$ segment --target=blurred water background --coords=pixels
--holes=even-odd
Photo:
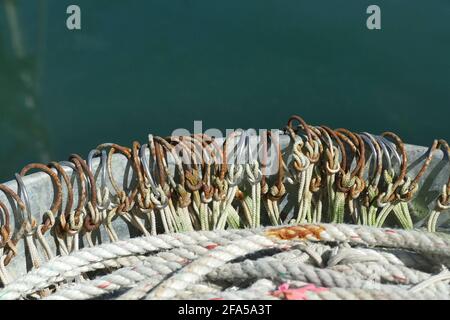
[[[0,181],[12,179],[14,173],[29,162],[66,159],[72,152],[84,155],[101,142],[113,142],[128,145],[135,139],[144,142],[148,133],[167,135],[177,128],[193,129],[193,120],[203,120],[203,128],[277,128],[283,126],[291,114],[299,114],[312,124],[320,124],[376,133],[391,130],[399,134],[407,143],[429,145],[434,138],[450,139],[450,2],[446,0],[379,0],[375,1],[355,0],[340,1],[308,0],[226,0],[0,0]],[[82,12],[82,31],[69,31],[66,27],[66,7],[71,4],[80,5]],[[366,27],[366,8],[371,4],[380,5],[382,15],[382,31],[369,31]]]

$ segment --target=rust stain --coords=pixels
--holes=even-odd
[[[311,236],[315,237],[317,240],[321,240],[321,232],[326,231],[322,226],[314,225],[296,225],[298,226],[293,226],[278,228],[269,229],[266,233],[266,235],[275,237],[283,240],[302,239],[306,239]]]

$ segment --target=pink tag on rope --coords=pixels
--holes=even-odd
[[[327,288],[321,287],[317,287],[313,284],[310,284],[300,288],[297,288],[289,289],[289,284],[287,283],[283,283],[285,284],[280,285],[278,289],[278,290],[273,292],[272,295],[279,297],[283,297],[287,300],[307,300],[306,294],[308,291],[315,292],[321,292],[326,291],[329,289]]]

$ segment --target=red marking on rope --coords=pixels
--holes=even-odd
[[[313,284],[310,284],[300,288],[297,288],[289,289],[289,284],[285,283],[281,285],[277,288],[279,289],[271,293],[274,296],[279,297],[283,297],[287,300],[308,300],[306,294],[308,291],[313,292],[321,292],[329,290],[328,288],[321,287],[317,287]]]
[[[357,240],[362,238],[359,236],[352,236],[349,238]]]
[[[212,244],[208,245],[205,247],[209,250],[216,249],[214,248],[218,247],[218,244]]]
[[[387,229],[389,230],[385,230],[385,233],[394,234],[398,233],[394,230]]]
[[[98,288],[103,289],[104,289],[111,285],[111,283],[109,282],[105,282],[97,286]]]
[[[407,279],[405,277],[393,275],[393,278],[403,283],[406,283],[407,281]]]

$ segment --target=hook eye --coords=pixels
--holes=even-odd
[[[360,136],[367,144],[371,150],[372,154],[370,155],[373,156],[373,161],[372,159],[373,165],[376,165],[378,157],[379,157],[378,153],[371,139],[371,135],[369,133],[365,132],[363,132]]]
[[[19,193],[19,197],[22,197],[22,192],[24,198],[27,212],[27,216],[30,223],[32,223],[32,218],[31,207],[29,199],[29,195],[26,187],[21,176],[17,173],[15,174],[15,178],[17,182],[19,187],[18,189]],[[22,213],[22,217],[25,221],[25,218],[23,214],[23,212],[20,213]]]
[[[69,167],[74,173],[78,173],[78,171],[74,163],[73,163],[69,161],[61,161],[58,163],[62,166]],[[90,182],[88,178],[84,174],[84,180],[85,184],[89,189],[90,187]]]
[[[330,150],[332,156],[334,156],[333,143],[331,138],[328,132],[322,128],[320,127],[313,127],[319,132],[325,135],[326,139],[326,143],[328,146]]]
[[[145,153],[146,149],[148,148],[148,144],[143,144],[140,148],[139,152],[139,156],[143,167],[144,168],[144,172],[148,179],[153,193],[158,196],[160,196],[159,192],[151,174],[149,166],[149,161],[146,156]]]

